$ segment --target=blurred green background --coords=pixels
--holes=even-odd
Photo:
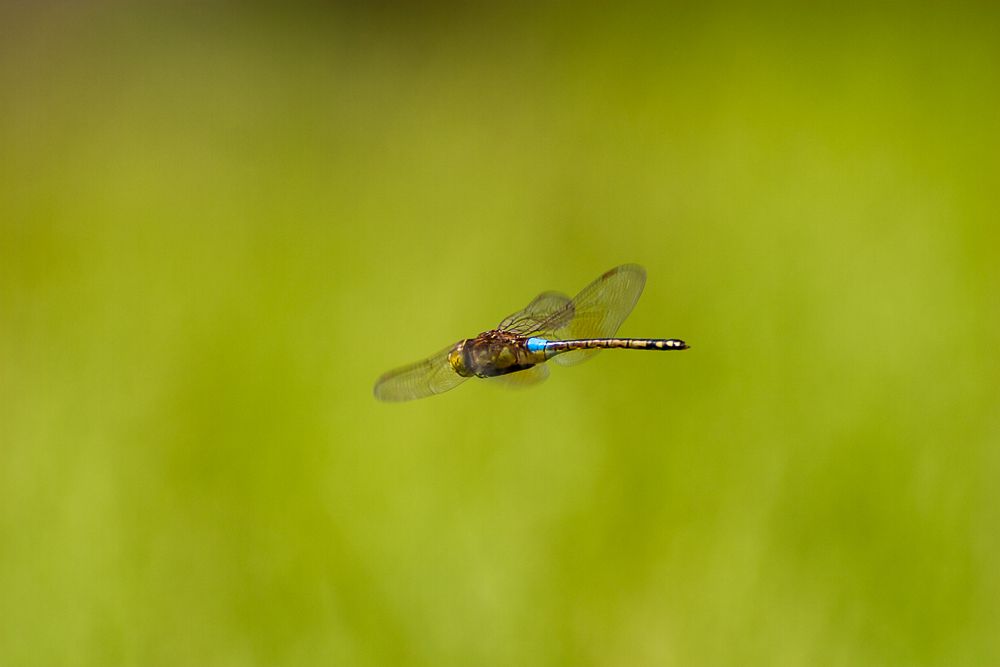
[[[996,12],[972,5],[863,10],[842,5],[592,10],[582,6],[338,5],[48,3],[4,5],[0,26],[0,665],[41,665],[983,665],[1000,663],[1000,359],[999,355],[1000,45]],[[526,392],[475,381],[442,396],[402,405],[377,404],[370,392],[377,375],[488,328],[546,288],[574,293],[609,267],[632,260],[648,268],[647,290],[621,334],[685,338],[694,348],[682,354],[605,353]]]

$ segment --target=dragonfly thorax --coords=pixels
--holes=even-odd
[[[544,360],[544,356],[528,350],[525,337],[498,330],[492,330],[482,333],[474,339],[467,339],[457,344],[449,356],[449,360],[456,373],[465,377],[493,377],[527,369]]]

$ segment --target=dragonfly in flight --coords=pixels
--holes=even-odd
[[[634,307],[644,287],[646,274],[641,265],[625,264],[607,271],[571,299],[562,293],[551,291],[542,292],[523,309],[505,318],[497,328],[458,342],[423,360],[385,373],[375,383],[374,396],[382,401],[405,401],[442,393],[455,387],[470,377],[490,378],[500,377],[515,385],[529,385],[543,381],[549,374],[548,359],[567,366],[588,359],[602,349],[682,350],[690,347],[681,339],[614,338],[619,327]]]

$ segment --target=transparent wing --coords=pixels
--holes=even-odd
[[[554,313],[549,319],[539,325],[539,336],[556,339],[577,339],[613,337],[622,323],[631,312],[643,290],[646,278],[645,270],[639,265],[627,264],[612,269],[584,288],[562,311]],[[553,361],[565,365],[572,365],[590,358],[600,350],[577,350],[554,357]],[[569,320],[565,316],[565,312],[571,313]]]
[[[376,382],[374,388],[374,397],[383,401],[405,401],[442,393],[451,389],[463,382],[466,378],[456,374],[447,358],[456,345],[452,345],[438,353],[419,362],[395,369],[384,374]]]
[[[510,315],[499,324],[498,329],[520,335],[529,335],[537,332],[544,321],[569,321],[573,315],[572,309],[566,309],[572,303],[567,295],[553,291],[547,291],[540,294],[525,308]]]
[[[549,367],[545,364],[538,364],[528,369],[498,376],[490,379],[509,387],[518,389],[530,387],[540,383],[549,377]]]

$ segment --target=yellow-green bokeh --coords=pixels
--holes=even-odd
[[[982,665],[1000,662],[1000,358],[999,354],[1000,21],[975,5],[862,10],[844,6],[659,8],[372,6],[272,8],[190,3],[48,3],[0,9],[0,665],[530,665]],[[509,391],[478,381],[426,401],[384,406],[370,396],[376,376],[492,326],[546,288],[572,292],[621,262],[643,263],[650,280],[622,335],[686,338],[694,349],[678,354],[608,352],[529,391]]]

